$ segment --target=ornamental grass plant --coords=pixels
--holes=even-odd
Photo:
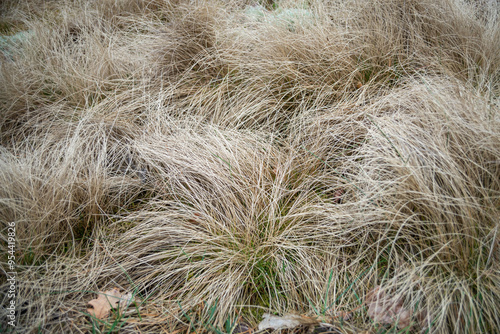
[[[15,272],[15,328],[7,324],[10,282],[0,275],[1,330],[23,333],[210,333],[243,332],[244,325],[255,330],[264,313],[304,315],[333,325],[339,333],[495,333],[500,325],[500,7],[495,1],[435,0],[262,1],[76,0],[11,0],[0,3],[0,265],[4,273]],[[134,295],[134,304],[101,320],[89,314],[87,304],[99,292],[117,287]],[[374,291],[381,291],[408,314],[409,324],[377,322],[368,303]],[[9,241],[8,227],[15,223],[15,242]],[[9,255],[15,257],[13,270],[9,265]]]

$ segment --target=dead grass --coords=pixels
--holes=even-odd
[[[372,332],[490,333],[499,328],[499,298],[500,135],[499,100],[500,35],[499,6],[492,1],[310,1],[261,2],[261,7],[247,1],[101,1],[92,2],[59,0],[40,6],[38,1],[3,2],[0,23],[9,29],[26,31],[21,39],[8,39],[0,45],[0,196],[1,248],[7,253],[7,223],[16,222],[17,328],[19,332],[219,332],[229,332],[244,321],[255,328],[264,312],[306,314],[334,324],[341,333]],[[375,285],[412,314],[410,328],[384,327],[370,322],[364,299]],[[102,291],[116,286],[135,293],[137,304],[103,322],[87,316],[85,303]],[[349,323],[338,317],[340,311],[355,315]],[[9,273],[6,256],[1,258],[2,270]],[[2,278],[0,290],[7,292],[9,284]]]

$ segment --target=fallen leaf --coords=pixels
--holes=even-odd
[[[108,317],[110,312],[112,308],[118,308],[122,310],[127,308],[134,300],[132,293],[122,294],[118,288],[114,288],[104,292],[100,292],[98,298],[90,301],[87,303],[93,308],[88,308],[87,311],[90,315],[94,316],[99,319],[103,319]]]
[[[259,323],[258,328],[259,331],[267,329],[291,329],[297,327],[301,325],[312,326],[319,324],[317,320],[309,317],[298,315],[290,314],[286,314],[282,317],[272,315],[266,312],[263,316],[263,320]]]
[[[365,299],[365,302],[368,307],[368,315],[375,323],[390,324],[392,325],[397,323],[397,327],[401,328],[405,328],[409,327],[411,322],[412,312],[403,307],[403,300],[400,298],[387,296],[384,291],[380,290],[380,286],[377,286],[368,293]]]

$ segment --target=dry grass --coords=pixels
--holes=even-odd
[[[1,3],[0,25],[3,37],[26,31],[20,39],[7,38],[0,46],[0,216],[3,254],[7,254],[7,223],[16,222],[17,332],[125,332],[129,333],[228,332],[240,320],[255,328],[264,312],[309,314],[336,324],[340,333],[396,331],[397,325],[381,327],[369,321],[363,300],[375,285],[413,310],[412,327],[398,331],[441,333],[493,333],[500,327],[500,238],[499,233],[500,201],[500,8],[495,1],[428,0],[344,1],[262,1],[260,7],[251,2],[129,0],[119,1],[32,1]],[[115,286],[134,292],[139,301],[123,315],[100,321],[87,316],[85,304],[98,291]],[[354,311],[351,323],[334,320],[336,312]],[[8,273],[7,256],[1,257],[2,270]],[[6,293],[9,284],[1,277],[0,290]],[[7,294],[2,294],[2,307],[8,303]],[[6,320],[6,308],[0,309],[0,316]]]

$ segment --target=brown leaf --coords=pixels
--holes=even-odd
[[[411,311],[403,307],[403,300],[400,298],[387,296],[384,291],[381,291],[379,286],[377,286],[368,293],[365,299],[365,302],[368,307],[368,315],[375,323],[390,324],[396,324],[400,328],[406,328],[410,326],[412,314]]]
[[[99,319],[103,319],[108,317],[111,309],[119,307],[120,309],[124,309],[130,305],[133,301],[132,293],[122,294],[118,288],[114,288],[104,292],[100,292],[98,298],[90,301],[87,303],[93,308],[88,308],[87,311],[90,315],[94,316]]]

